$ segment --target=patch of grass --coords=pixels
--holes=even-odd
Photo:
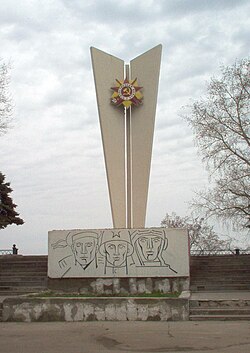
[[[179,297],[180,293],[178,292],[173,292],[168,293],[156,292],[151,293],[131,294],[126,293],[114,294],[94,294],[88,293],[88,294],[66,293],[59,293],[51,291],[47,291],[41,293],[29,295],[29,297],[42,298],[53,298],[57,297],[64,298],[88,298],[88,297],[92,298],[97,297],[97,298],[102,297],[108,297],[106,298],[115,297],[125,297],[152,298],[165,298],[163,297],[175,298]]]

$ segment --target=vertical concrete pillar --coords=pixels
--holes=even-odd
[[[91,52],[96,91],[97,100],[102,137],[105,161],[108,184],[111,207],[114,228],[126,228],[126,203],[125,180],[125,122],[124,117],[120,110],[112,106],[110,102],[111,92],[110,88],[114,85],[115,78],[124,78],[124,61],[95,48],[91,47]]]
[[[150,50],[134,59],[130,63],[131,78],[138,78],[139,84],[143,86],[143,103],[141,107],[132,108],[131,131],[132,159],[132,220],[133,228],[141,228],[145,227],[146,208],[147,204],[148,190],[152,151],[154,129],[159,77],[161,57],[162,45],[158,45]]]

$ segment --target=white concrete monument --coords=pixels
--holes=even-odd
[[[92,60],[106,168],[114,229],[90,229],[56,230],[49,232],[49,249],[48,274],[51,279],[65,279],[83,278],[86,283],[89,278],[100,279],[126,277],[129,285],[136,284],[129,279],[146,278],[156,278],[154,290],[161,290],[160,286],[165,286],[165,279],[170,278],[172,282],[168,282],[168,290],[184,288],[180,283],[188,283],[189,271],[189,248],[187,231],[183,229],[145,228],[145,221],[150,169],[157,96],[162,45],[158,45],[125,65],[124,61],[97,49],[91,48]],[[162,282],[157,281],[160,276]],[[97,282],[92,286],[98,286]]]
[[[124,61],[95,48],[91,48],[92,61],[94,74],[96,91],[102,137],[109,191],[114,228],[141,228],[145,227],[146,210],[153,139],[155,116],[162,46],[158,45],[131,61],[129,65],[125,65]]]

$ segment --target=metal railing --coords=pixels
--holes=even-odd
[[[3,255],[17,255],[18,253],[18,249],[17,249],[15,244],[14,243],[12,249],[0,249],[0,256]]]
[[[243,255],[250,254],[250,248],[245,249],[241,249],[238,248],[234,249],[212,249],[214,250],[208,249],[201,249],[197,250],[196,248],[194,251],[194,249],[190,251],[191,256],[213,256],[218,255],[216,256],[231,255]]]
[[[0,249],[0,255],[12,255],[13,254],[13,250],[11,249]]]

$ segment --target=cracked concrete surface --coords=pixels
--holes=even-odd
[[[164,353],[173,353],[177,352],[194,353],[250,353],[250,321],[242,321],[240,322],[81,322],[71,323],[67,322],[33,323],[0,323],[0,353],[111,353]]]

